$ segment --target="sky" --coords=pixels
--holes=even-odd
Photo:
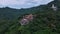
[[[8,7],[20,9],[21,8],[28,8],[36,6],[43,4],[46,4],[54,0],[0,0],[0,7]]]

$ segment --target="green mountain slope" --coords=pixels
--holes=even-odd
[[[60,6],[59,1],[55,1],[57,0],[53,1],[45,5],[41,5],[36,7],[29,8],[23,9],[25,8],[19,9],[13,9],[8,7],[2,8],[0,8],[0,34],[60,34]],[[18,22],[19,20],[17,19],[21,19],[23,15],[27,14],[31,14],[30,13],[37,15],[33,20],[33,21],[28,24],[29,25],[21,26],[20,23]],[[50,8],[52,4],[55,4],[58,8],[58,10],[56,11],[54,11]]]

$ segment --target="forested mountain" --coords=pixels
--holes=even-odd
[[[55,0],[47,4],[34,7],[30,8],[27,8],[15,9],[7,7],[3,8],[0,8],[0,34],[60,34],[60,0]],[[38,16],[34,18],[33,21],[28,24],[28,25],[23,26],[22,27],[18,21],[20,20],[18,19],[21,19],[23,15],[27,15],[25,14],[34,14]],[[54,11],[51,7],[53,3],[56,7],[57,5],[58,10],[57,8],[57,11]]]

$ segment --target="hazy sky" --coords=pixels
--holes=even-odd
[[[36,6],[43,4],[46,4],[54,0],[0,0],[0,7],[6,7],[6,6],[14,8],[26,8]]]

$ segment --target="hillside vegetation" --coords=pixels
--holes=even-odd
[[[36,7],[29,8],[23,9],[25,8],[19,9],[15,9],[7,7],[3,8],[0,8],[0,34],[60,34],[60,3],[59,5],[60,1],[56,0],[53,1],[45,5],[41,5]],[[23,26],[21,26],[21,24],[17,21],[20,21],[18,20],[23,18],[21,17],[27,14],[33,14],[37,16],[33,19],[34,20],[27,25]],[[52,10],[52,8],[50,8],[52,4],[54,4],[58,7],[57,11]]]

